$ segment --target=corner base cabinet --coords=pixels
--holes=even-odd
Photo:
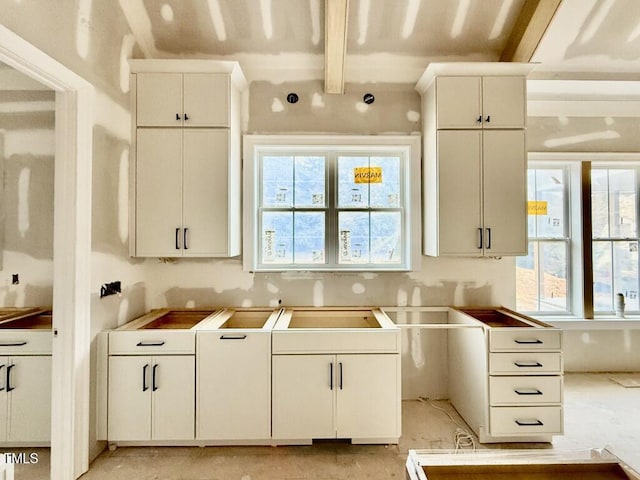
[[[240,254],[241,184],[241,96],[246,87],[246,81],[237,63],[202,60],[131,60],[132,78],[132,117],[133,158],[131,170],[130,254],[137,257],[232,257]]]

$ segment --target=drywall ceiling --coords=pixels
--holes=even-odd
[[[348,5],[345,77],[346,82],[397,81],[414,82],[430,61],[499,61],[506,49],[514,47],[511,33],[523,28],[521,14],[538,6],[547,8],[555,15],[547,29],[548,18],[534,29],[533,61],[541,64],[541,71],[559,72],[640,73],[640,0],[350,0]],[[150,58],[231,58],[239,60],[249,80],[293,81],[323,78],[324,58],[325,0],[118,0],[144,56]],[[535,25],[540,19],[525,19],[525,27]]]

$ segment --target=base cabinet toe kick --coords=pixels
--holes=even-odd
[[[469,324],[478,323],[483,328],[456,331],[449,335],[449,354],[451,402],[478,437],[481,443],[522,442],[551,442],[553,435],[563,435],[563,384],[562,331],[544,323],[504,308],[453,308],[450,313],[449,323]]]

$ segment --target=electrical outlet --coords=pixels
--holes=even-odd
[[[12,274],[12,285],[18,285],[20,283],[19,278],[19,274],[15,273],[17,274]]]
[[[116,282],[107,283],[103,284],[100,289],[100,298],[107,296],[121,293],[121,281],[114,281]]]

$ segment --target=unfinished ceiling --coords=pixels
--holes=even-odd
[[[533,30],[533,40],[529,39],[533,60],[558,71],[621,72],[640,72],[640,0],[350,0],[348,4],[345,71],[345,82],[386,81],[415,82],[430,61],[498,61],[518,45],[511,36],[522,36],[527,27]],[[278,81],[323,78],[325,39],[325,0],[119,0],[120,5],[130,25],[143,56],[149,58],[231,58],[239,60],[249,80],[265,80]],[[531,18],[530,12],[538,7],[549,11],[548,18]]]

